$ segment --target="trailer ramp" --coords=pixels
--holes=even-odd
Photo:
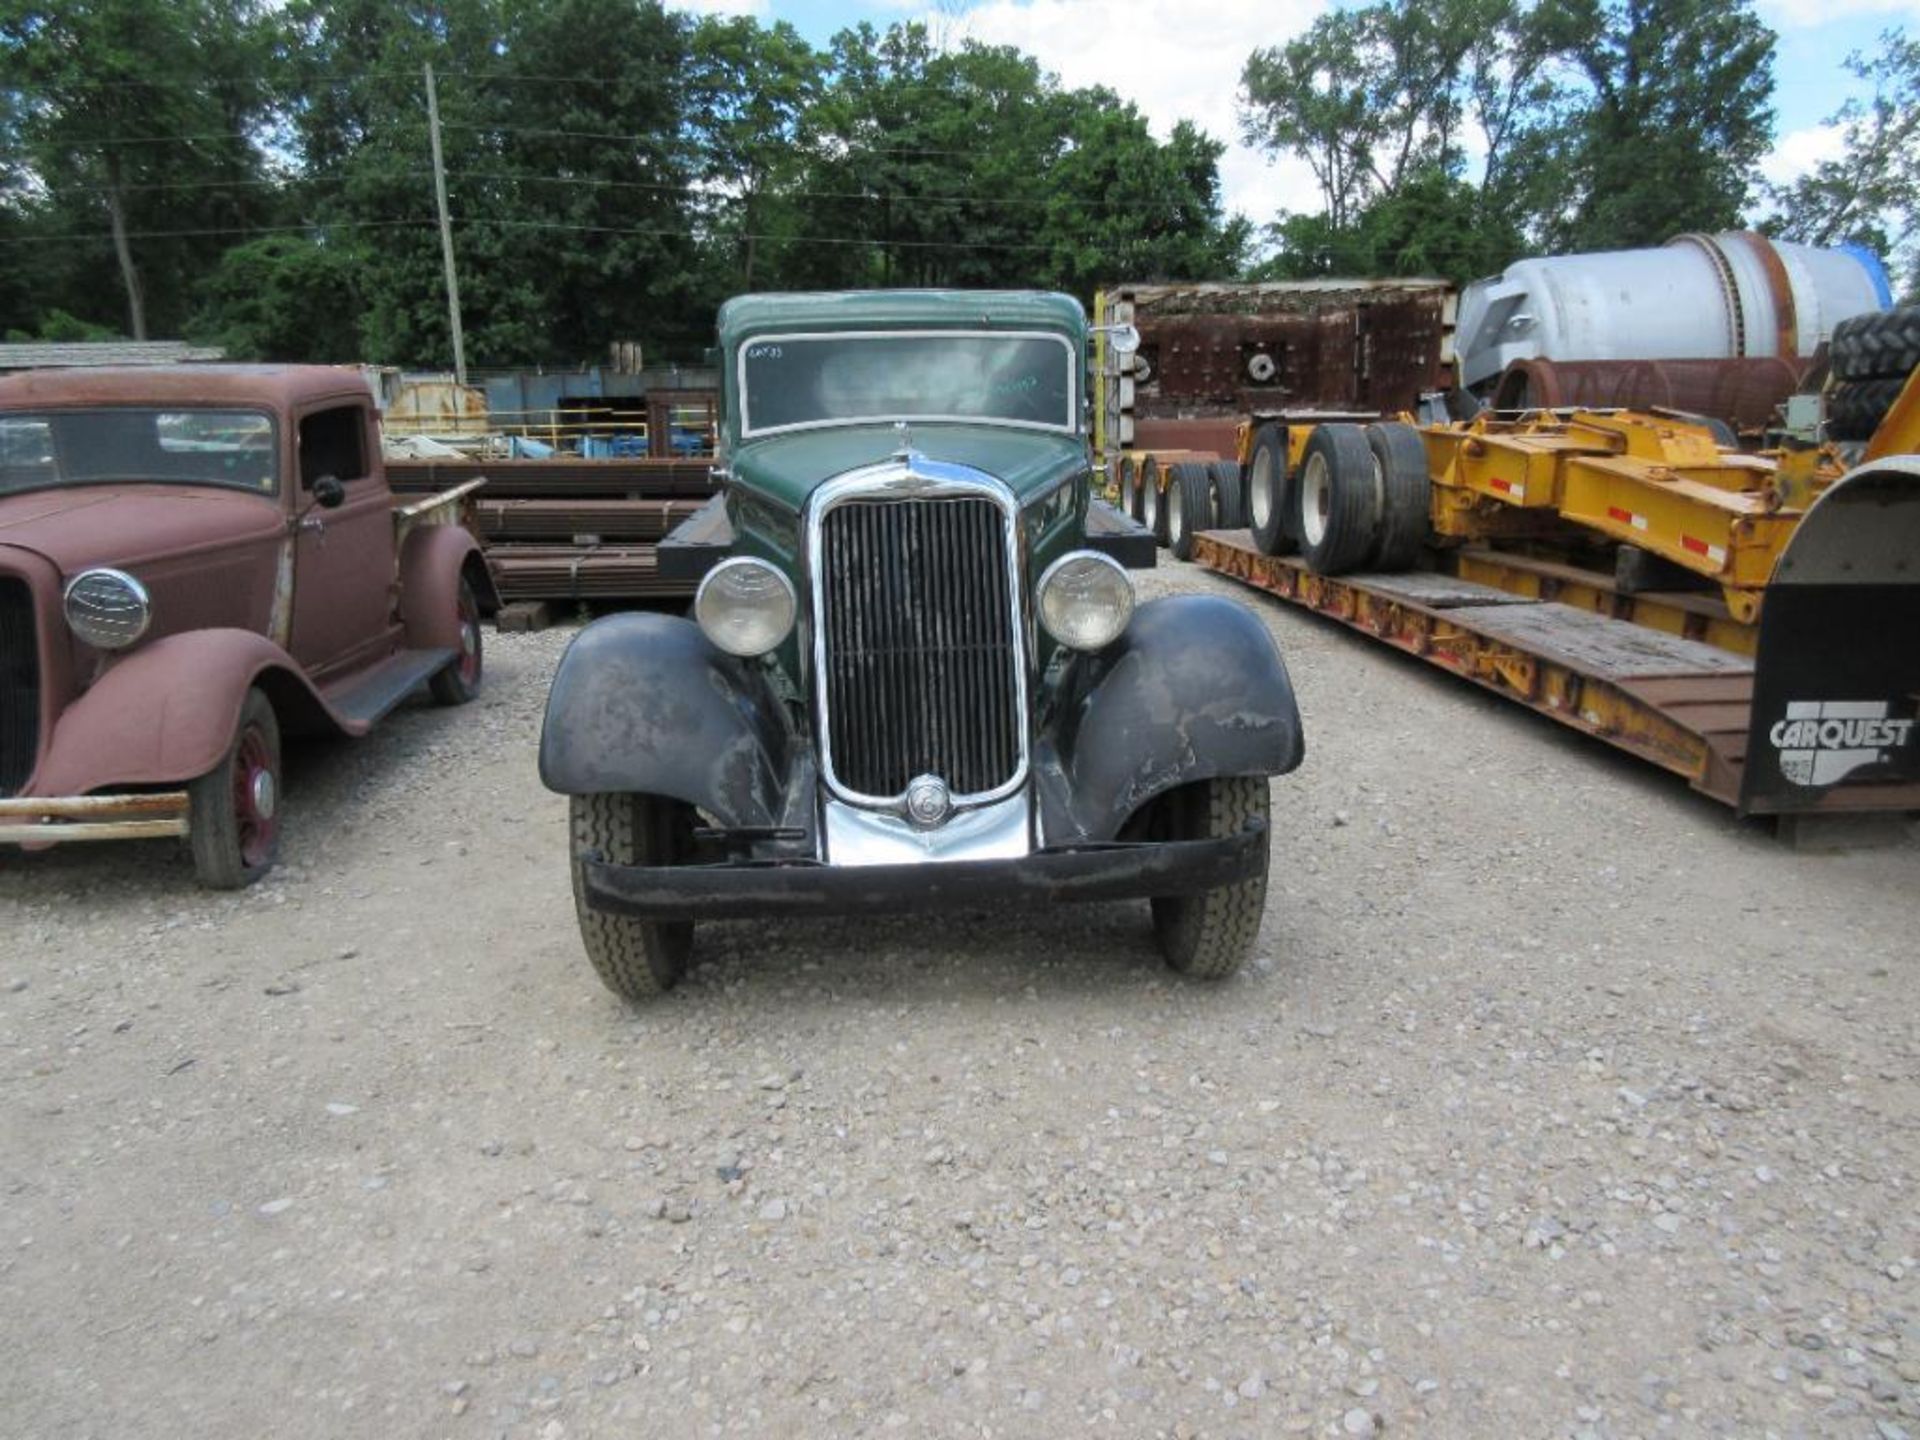
[[[1760,661],[1674,634],[1437,572],[1317,576],[1297,557],[1269,556],[1258,550],[1248,530],[1202,532],[1195,538],[1196,563],[1323,615],[1683,777],[1695,789],[1745,814],[1833,810],[1894,810],[1920,808],[1920,784],[1878,783],[1865,773],[1843,785],[1805,786],[1783,797],[1778,787],[1751,779],[1748,756],[1762,753],[1752,736],[1768,731],[1755,707],[1756,676],[1768,653],[1763,632]],[[1911,649],[1915,630],[1907,628],[1903,638]]]

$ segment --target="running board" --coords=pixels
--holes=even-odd
[[[454,660],[455,652],[451,647],[400,651],[356,676],[342,689],[325,694],[328,704],[340,719],[357,728],[370,727],[401,703],[409,694]]]

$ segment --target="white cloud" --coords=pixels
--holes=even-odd
[[[1817,29],[1837,22],[1879,16],[1895,22],[1902,20],[1920,21],[1920,0],[1761,0],[1759,8],[1762,19],[1778,30]]]
[[[954,14],[950,6],[925,18],[938,33],[1020,47],[1074,88],[1103,84],[1139,107],[1162,139],[1181,118],[1189,120],[1228,146],[1220,167],[1225,205],[1264,225],[1280,210],[1316,210],[1319,198],[1306,165],[1287,156],[1274,163],[1240,141],[1236,101],[1242,67],[1252,49],[1277,44],[1304,31],[1327,5],[1324,0],[1222,0],[1194,9],[1155,0],[989,0]]]
[[[667,8],[693,14],[723,16],[750,16],[762,19],[767,18],[769,13],[769,0],[671,0]]]
[[[1821,162],[1840,159],[1844,150],[1844,136],[1841,126],[1823,124],[1793,131],[1780,136],[1772,152],[1762,160],[1760,168],[1766,179],[1775,184],[1784,185],[1811,171]]]

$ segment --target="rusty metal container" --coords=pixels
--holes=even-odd
[[[1537,358],[1513,361],[1502,374],[1491,399],[1495,410],[1555,409],[1573,407],[1647,410],[1672,409],[1721,419],[1739,430],[1759,430],[1772,421],[1776,408],[1799,387],[1805,362],[1775,357],[1735,359],[1596,360],[1558,361]]]

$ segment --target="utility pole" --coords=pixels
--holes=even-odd
[[[431,62],[424,66],[429,117],[431,150],[441,244],[443,257],[456,382],[464,387],[467,378],[459,296],[450,223],[435,80]]]

